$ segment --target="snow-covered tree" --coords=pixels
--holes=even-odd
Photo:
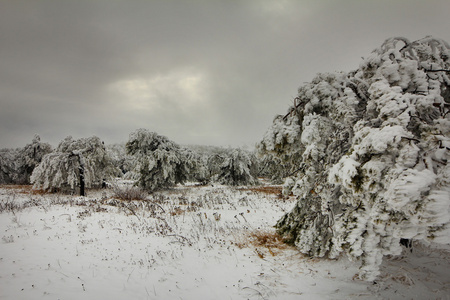
[[[257,165],[255,156],[249,152],[238,148],[233,150],[229,153],[221,156],[219,155],[215,155],[210,158],[209,163],[213,166],[217,166],[216,169],[212,168],[213,181],[226,185],[254,185],[258,183],[257,176]]]
[[[211,181],[226,185],[252,185],[257,183],[258,171],[258,160],[253,152],[237,148],[228,148],[213,146],[206,146],[192,145],[187,147],[195,153],[200,160],[197,164],[201,166],[200,176],[196,177],[204,178],[203,181]]]
[[[52,151],[50,144],[46,143],[42,143],[39,135],[35,135],[33,139],[31,144],[27,144],[24,148],[20,149],[16,160],[16,164],[17,172],[16,170],[17,177],[15,181],[20,184],[30,184],[30,178],[33,171],[36,167],[42,160],[44,156]]]
[[[19,150],[17,149],[8,149],[4,148],[6,149],[0,149],[0,184],[11,184],[15,183],[16,171],[16,167],[15,162],[18,155]]]
[[[27,144],[24,148],[10,149],[2,149],[0,152],[0,183],[19,184],[30,184],[30,177],[34,169],[41,161],[44,155],[51,152],[51,146],[47,143],[41,143],[39,135],[35,135],[31,144]]]
[[[294,175],[298,170],[298,165],[301,163],[304,147],[299,138],[301,122],[299,115],[291,113],[285,116],[276,116],[272,125],[266,133],[262,141],[257,146],[257,153],[261,161],[261,176],[268,177],[275,183],[280,183],[284,178]],[[297,106],[295,102],[293,106]]]
[[[429,37],[412,42],[404,38],[390,38],[362,62],[355,72],[318,74],[312,82],[301,87],[295,102],[286,115],[277,117],[261,143],[260,149],[284,161],[290,161],[295,174],[286,184],[298,198],[296,206],[277,223],[278,230],[303,252],[313,256],[333,258],[344,252],[351,258],[362,261],[360,277],[372,281],[379,273],[379,266],[384,255],[396,255],[401,252],[400,239],[406,239],[450,243],[450,102],[450,47],[445,41]]]
[[[209,180],[208,173],[208,169],[202,156],[198,153],[186,147],[180,147],[180,154],[186,165],[185,169],[189,171],[186,176],[186,181],[205,183]]]
[[[107,154],[104,144],[98,137],[83,138],[75,140],[70,136],[60,142],[60,143],[55,151],[44,156],[41,163],[34,169],[31,177],[31,181],[35,188],[47,190],[68,189],[74,190],[76,186],[80,188],[80,195],[84,195],[84,188],[99,187],[109,178],[116,175],[118,170],[114,167],[111,160]]]
[[[122,144],[117,144],[107,145],[106,148],[108,155],[111,159],[115,167],[119,169],[121,172],[120,176],[122,176],[129,172],[133,169],[133,157],[130,155],[126,153],[126,148],[125,143],[120,143]]]
[[[208,168],[208,176],[210,180],[214,180],[214,178],[217,178],[220,172],[222,164],[225,162],[225,158],[227,154],[228,153],[224,152],[220,154],[216,153],[212,154],[206,157],[206,164]]]
[[[187,149],[181,147],[164,136],[159,135],[155,132],[151,132],[145,129],[139,129],[130,134],[129,140],[126,145],[127,153],[134,157],[134,170],[131,171],[138,183],[140,187],[148,191],[152,191],[160,189],[172,187],[178,183],[182,183],[192,178],[193,174],[197,172],[200,162],[193,152]]]
[[[298,171],[293,168],[297,165],[290,160],[282,159],[284,158],[265,151],[267,150],[258,149],[257,157],[258,161],[258,177],[268,178],[274,184],[282,184],[284,179],[293,175]]]
[[[195,177],[204,179],[198,181],[206,182],[210,181],[213,177],[219,173],[220,167],[224,160],[225,156],[233,150],[232,148],[227,148],[216,146],[194,145],[187,145],[185,147],[195,153],[196,157],[199,161],[196,163],[201,167],[198,168],[199,174]]]

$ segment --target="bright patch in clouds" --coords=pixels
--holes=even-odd
[[[261,5],[263,12],[276,15],[283,15],[287,14],[291,11],[292,1],[286,0],[280,0],[278,1],[272,1],[262,2]]]
[[[208,86],[206,76],[201,72],[189,70],[173,71],[167,74],[162,74],[147,78],[139,78],[125,79],[112,84],[111,88],[113,92],[119,94],[117,100],[132,110],[147,110],[153,113],[172,108],[180,109],[185,112],[194,109],[200,105],[206,105],[208,100]]]

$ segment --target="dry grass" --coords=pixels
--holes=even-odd
[[[121,186],[117,184],[113,184],[112,186],[113,194],[113,198],[126,201],[139,200],[146,200],[146,199],[148,195],[145,191],[138,187],[126,185],[125,186]]]
[[[288,246],[282,236],[275,232],[269,231],[261,231],[257,231],[251,232],[249,236],[250,242],[254,246],[271,248],[286,249]]]
[[[255,186],[257,187],[252,187],[240,188],[239,190],[247,191],[251,191],[256,193],[260,193],[272,195],[281,195],[282,193],[282,187],[280,186]]]
[[[18,193],[19,194],[25,194],[40,195],[49,194],[51,193],[40,189],[33,189],[33,186],[31,185],[0,185],[0,188]]]
[[[293,249],[293,247],[289,245],[285,242],[284,238],[274,231],[269,231],[258,230],[251,232],[247,235],[240,238],[234,243],[237,247],[241,248],[251,247],[255,247],[255,253],[262,259],[268,255],[275,256],[279,254],[284,250],[289,249]]]
[[[185,214],[186,211],[181,208],[182,207],[177,206],[175,207],[170,211],[169,212],[170,215],[173,216]]]

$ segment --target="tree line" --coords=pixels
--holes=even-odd
[[[48,143],[42,143],[38,134],[33,138],[32,143],[18,149],[0,149],[0,184],[33,184],[33,188],[53,192],[79,192],[83,197],[87,188],[98,188],[104,186],[112,179],[118,177],[134,181],[136,185],[149,192],[172,187],[187,182],[196,182],[201,184],[212,183],[227,185],[253,185],[258,183],[258,160],[253,152],[237,148],[227,148],[200,146],[181,146],[166,137],[145,129],[138,129],[130,134],[129,139],[125,145],[118,144],[106,146],[99,137],[94,136],[87,138],[74,139],[70,136],[61,141],[54,150]]]

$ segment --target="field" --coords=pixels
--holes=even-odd
[[[190,185],[148,195],[141,200],[119,200],[112,189],[89,190],[87,197],[43,193],[34,191],[28,186],[0,186],[0,299],[357,299],[450,299],[450,249],[415,243],[412,252],[406,249],[400,257],[387,257],[382,266],[382,274],[377,282],[365,282],[357,279],[358,262],[350,262],[345,256],[337,260],[307,258],[282,240],[272,229],[277,220],[294,205],[295,199],[282,197],[277,186],[264,186],[250,189],[219,186],[200,186]]]

